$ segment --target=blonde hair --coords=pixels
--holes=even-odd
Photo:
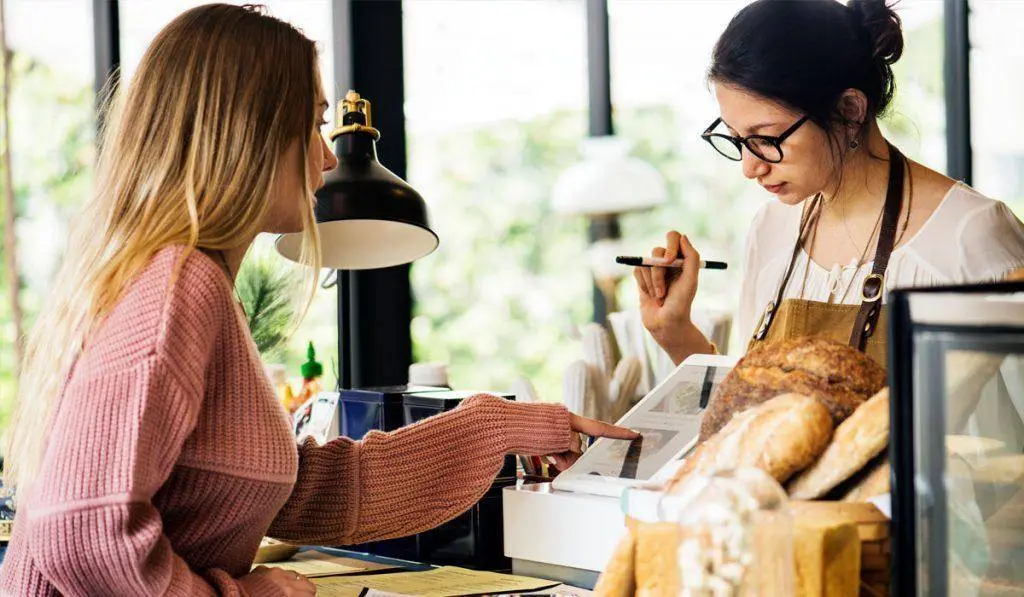
[[[257,235],[267,215],[273,183],[280,170],[294,165],[280,163],[288,145],[299,140],[306,192],[302,206],[304,229],[302,260],[307,266],[306,307],[312,298],[320,265],[319,242],[315,226],[313,192],[306,167],[309,142],[316,131],[317,96],[320,92],[315,44],[291,25],[263,13],[260,7],[213,4],[186,11],[165,27],[149,46],[128,88],[112,99],[102,137],[93,196],[77,220],[54,290],[29,336],[19,382],[19,402],[6,451],[4,483],[25,489],[37,475],[45,451],[48,426],[73,362],[102,318],[111,311],[126,288],[159,250],[175,244],[187,247],[177,265],[179,270],[192,250],[227,250]]]

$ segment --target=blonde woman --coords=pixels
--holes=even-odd
[[[8,450],[6,480],[20,491],[18,512],[0,583],[4,595],[312,595],[316,588],[306,578],[276,569],[249,569],[261,538],[266,534],[295,543],[346,544],[416,533],[455,517],[483,495],[508,452],[553,456],[563,464],[575,458],[574,432],[630,438],[634,433],[575,416],[558,405],[519,405],[483,395],[452,412],[390,434],[372,433],[358,443],[343,438],[319,447],[309,440],[297,449],[233,295],[232,280],[249,245],[258,233],[304,231],[311,275],[319,269],[312,194],[336,161],[317,130],[326,104],[319,82],[314,44],[291,26],[251,8],[209,4],[182,14],[157,35],[108,123],[98,164],[96,192],[77,225],[55,293],[32,334],[22,376],[19,411]],[[424,462],[456,462],[442,484]]]

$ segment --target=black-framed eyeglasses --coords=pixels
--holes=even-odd
[[[768,163],[780,163],[784,156],[781,145],[785,140],[799,129],[802,124],[809,120],[809,116],[805,115],[796,122],[779,136],[753,135],[745,137],[733,136],[711,132],[722,122],[722,118],[718,118],[702,133],[701,137],[723,156],[734,161],[742,161],[742,148],[746,147],[754,156]]]

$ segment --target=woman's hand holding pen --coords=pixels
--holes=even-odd
[[[691,310],[698,286],[698,276],[701,260],[700,256],[687,237],[674,230],[666,233],[666,247],[654,247],[651,256],[664,259],[667,264],[681,257],[683,261],[683,268],[643,267],[634,267],[634,275],[638,284],[642,322],[658,343],[677,364],[692,354],[713,351],[710,343],[691,321]]]
[[[565,470],[579,458],[583,451],[583,442],[581,434],[596,438],[605,437],[612,439],[636,439],[640,435],[635,431],[570,413],[570,427],[573,432],[570,449],[564,453],[549,455],[559,471]]]

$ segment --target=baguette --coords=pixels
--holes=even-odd
[[[832,435],[832,420],[828,410],[817,400],[796,394],[783,394],[737,415],[719,432],[698,447],[677,472],[669,487],[669,491],[681,488],[691,476],[710,474],[716,470],[748,466],[760,468],[779,483],[783,483],[796,473],[812,463],[825,448]]]
[[[817,499],[824,495],[864,467],[887,446],[889,430],[889,389],[883,389],[863,404],[847,419],[836,428],[832,441],[814,464],[802,472],[789,483],[788,491],[792,499],[803,500]]]

